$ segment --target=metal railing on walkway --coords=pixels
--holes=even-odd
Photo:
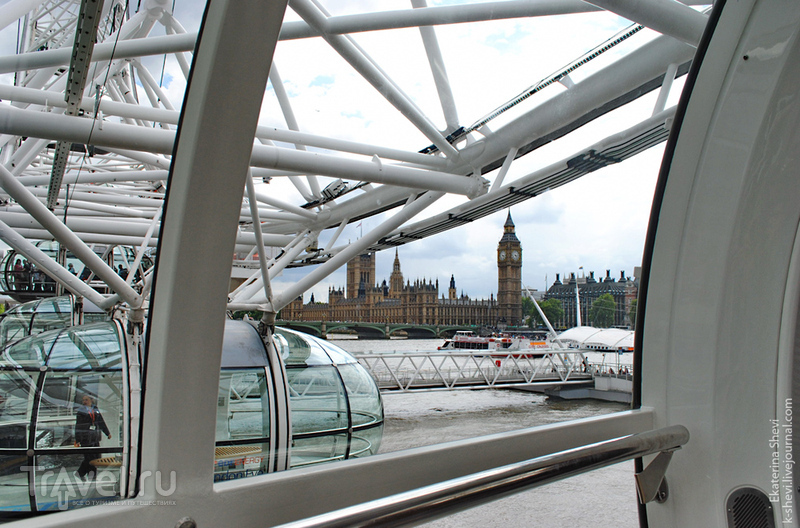
[[[536,353],[528,351],[521,352],[475,351],[449,352],[424,352],[356,355],[357,360],[373,375],[382,391],[405,391],[440,388],[444,389],[522,385],[537,383],[563,383],[577,381],[588,381],[592,379],[592,366],[587,363],[583,354],[579,352],[546,352]]]

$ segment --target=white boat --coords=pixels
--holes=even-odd
[[[487,336],[479,336],[471,331],[457,331],[454,335],[452,339],[447,339],[443,345],[437,348],[440,350],[490,350],[514,348],[519,348],[519,338],[513,338],[507,334]]]
[[[474,352],[487,351],[494,359],[501,359],[505,357],[522,358],[539,358],[552,351],[547,341],[530,339],[530,338],[505,334],[489,336],[479,336],[471,331],[457,331],[451,339],[447,339],[444,344],[438,347],[438,351],[457,351]]]

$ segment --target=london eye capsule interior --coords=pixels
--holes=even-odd
[[[0,264],[0,291],[20,302],[63,294],[63,288],[58,289],[56,280],[47,273],[44,268],[37,266],[27,254],[11,249],[5,253]],[[92,244],[91,249],[112,269],[126,279],[131,269],[131,283],[136,287],[141,288],[140,280],[153,265],[152,251],[147,253],[138,258],[135,250],[131,247],[112,244]],[[61,251],[60,246],[57,242],[45,240],[35,242],[34,247],[52,260],[59,260],[67,271],[79,278],[99,292],[106,293],[110,290],[105,283],[97,278],[90,268],[82,263],[72,252],[63,251],[63,255],[58,255]]]
[[[48,326],[33,324],[60,301],[63,314],[71,315],[69,298],[61,297],[24,304],[4,316],[0,328],[19,327],[26,316],[33,334],[8,343],[0,357],[0,520],[43,512],[80,507],[125,497],[132,485],[128,479],[140,427],[135,397],[142,388],[139,366],[147,355],[131,343],[119,321],[113,319],[69,327],[71,320],[58,319],[57,329],[35,332]],[[213,478],[215,482],[235,480],[286,469],[376,454],[380,445],[383,426],[382,401],[374,380],[352,356],[330,343],[291,330],[277,329],[274,350],[269,350],[250,322],[227,320],[217,398],[216,434]],[[158,483],[169,489],[168,477]]]

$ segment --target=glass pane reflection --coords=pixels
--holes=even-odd
[[[29,459],[24,453],[22,454],[0,455],[0,491],[0,512],[5,511],[31,511],[29,492],[28,474],[26,470],[29,466]]]
[[[67,455],[54,454],[35,457],[34,485],[37,511],[46,511],[70,509],[95,505],[118,498],[120,494],[120,466],[114,463],[108,464],[97,463],[95,474],[90,478],[79,477],[78,470],[84,458],[81,454]]]
[[[247,370],[225,370],[221,372],[218,399],[216,441],[222,441],[261,438],[269,439],[269,397],[264,369],[249,369]]]
[[[122,395],[122,375],[121,371],[102,373],[87,373],[78,371],[62,372],[51,372],[46,373],[36,424],[36,449],[42,449],[78,447],[101,447],[117,448],[121,447],[121,433],[123,420]]]
[[[377,387],[369,373],[359,365],[355,364],[337,366],[344,381],[348,396],[353,427],[383,422],[383,409],[381,397]]]
[[[223,370],[220,375],[217,411],[215,460],[214,467],[214,482],[218,482],[256,476],[267,472],[270,464],[270,393],[264,368],[250,368],[252,369]]]
[[[378,453],[382,438],[383,430],[382,425],[356,431],[352,434],[349,458],[356,458],[368,456]]]
[[[55,331],[49,333],[41,334],[11,346],[4,351],[4,358],[10,364],[6,366],[17,367],[39,368],[43,366],[52,346],[60,333]]]
[[[22,371],[0,372],[0,430],[0,449],[14,448],[25,449],[28,445],[28,436],[31,420],[33,398],[39,376],[39,372],[29,373]]]
[[[348,410],[343,387],[335,367],[286,368],[290,394],[290,406],[292,421],[292,430],[294,435],[305,433],[317,433],[348,428]]]
[[[269,442],[249,444],[239,444],[232,446],[219,446],[215,448],[214,482],[219,482],[244,478],[260,475],[268,472],[269,462]]]
[[[71,314],[69,313],[64,314],[56,313],[38,313],[32,318],[30,334],[36,334],[55,329],[63,328],[71,323]]]
[[[20,339],[28,335],[30,324],[31,315],[17,312],[13,312],[5,316],[0,323],[0,346],[4,346],[7,344]]]
[[[292,468],[344,459],[346,456],[348,445],[348,438],[347,434],[329,434],[331,435],[318,436],[307,438],[295,438],[292,443],[291,458],[290,464]]]
[[[279,349],[279,354],[287,365],[304,365],[308,366],[317,365],[330,365],[332,361],[323,348],[316,339],[308,335],[287,331],[276,327],[275,342]]]
[[[47,364],[53,368],[68,368],[72,369],[83,368],[99,369],[116,368],[121,368],[121,346],[120,337],[114,324],[98,323],[100,324],[86,325],[68,330],[60,338],[53,347]]]

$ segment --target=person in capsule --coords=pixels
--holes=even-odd
[[[100,447],[101,432],[110,439],[112,436],[107,426],[92,397],[85,394],[82,398],[82,404],[78,408],[76,413],[75,434],[75,447]],[[85,478],[89,473],[96,474],[96,468],[90,463],[95,459],[100,458],[99,454],[95,452],[84,453],[84,459],[77,471],[79,478]]]

